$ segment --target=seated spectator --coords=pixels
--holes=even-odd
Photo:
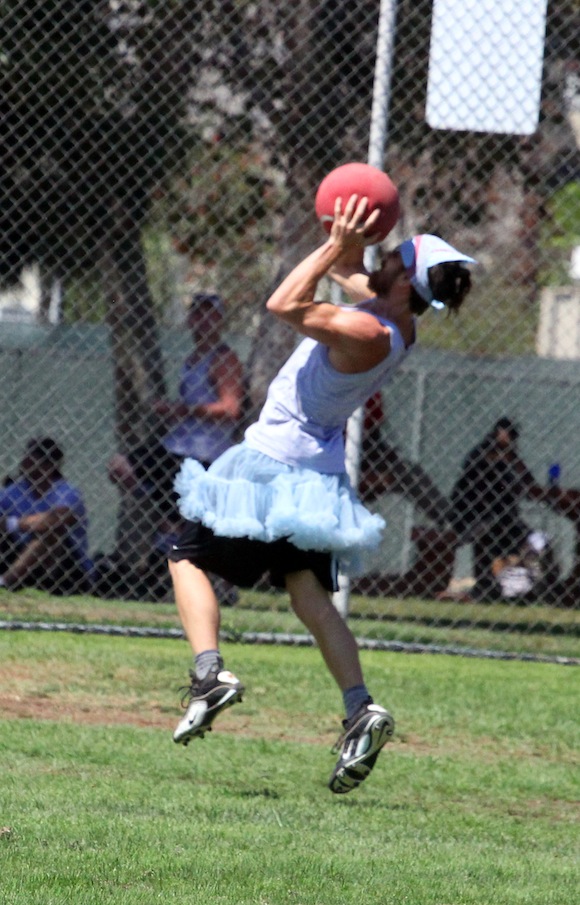
[[[558,508],[554,489],[540,487],[517,452],[518,430],[509,419],[503,417],[465,459],[449,503],[439,494],[433,496],[429,485],[416,484],[410,496],[415,497],[416,506],[436,522],[433,528],[416,526],[410,535],[416,546],[416,559],[404,574],[372,573],[355,582],[353,589],[361,593],[403,597],[416,596],[443,599],[519,599],[525,602],[549,595],[558,579],[558,570],[549,539],[529,527],[520,516],[519,501],[526,498]],[[466,543],[472,543],[475,585],[470,593],[449,591],[457,547]],[[436,501],[432,509],[422,503],[423,490],[427,491],[423,499]],[[398,477],[385,485],[394,491]],[[398,492],[405,493],[404,486]]]
[[[28,440],[17,478],[0,491],[0,586],[13,590],[24,587],[33,587],[60,595],[82,593],[88,591],[91,562],[88,556],[87,517],[81,492],[67,482],[62,473],[64,454],[58,444],[50,437]]]
[[[183,459],[193,457],[207,467],[234,442],[242,409],[244,391],[242,366],[237,355],[222,338],[225,315],[224,301],[218,294],[195,293],[188,310],[186,323],[191,333],[193,348],[182,366],[178,400],[160,399],[153,402],[153,412],[165,423],[166,431],[162,436],[134,450],[128,455],[116,454],[109,463],[109,478],[119,489],[121,496],[121,514],[118,543],[126,552],[119,548],[113,558],[123,574],[121,585],[127,578],[134,583],[136,566],[141,596],[158,597],[169,591],[170,585],[166,559],[167,550],[181,521],[176,509],[173,482]],[[128,549],[128,526],[135,526],[135,510],[146,509],[150,543],[147,550],[139,543],[138,563]],[[96,593],[104,593],[103,581],[111,583],[115,577],[112,572],[97,581]],[[233,588],[222,589],[225,602],[232,602]]]
[[[386,493],[397,493],[412,501],[418,511],[430,519],[432,526],[414,526],[411,533],[416,555],[410,568],[403,573],[389,573],[374,571],[352,582],[352,591],[370,596],[432,597],[446,589],[452,576],[457,537],[447,524],[449,501],[438,489],[421,465],[410,462],[401,456],[398,451],[385,440],[383,430],[385,419],[381,391],[368,399],[365,406],[360,468],[359,491],[363,500],[371,501]]]
[[[440,527],[445,524],[449,502],[439,490],[420,464],[410,462],[402,457],[395,447],[386,442],[382,430],[385,418],[381,392],[379,391],[368,400],[365,406],[360,468],[359,491],[364,501],[370,501],[387,492],[400,494],[410,499],[420,511]]]
[[[515,600],[521,603],[533,602],[540,598],[551,597],[559,577],[552,547],[548,537],[543,531],[531,531],[517,552],[495,559],[491,567],[496,586],[494,595],[506,600]]]
[[[452,491],[449,518],[450,525],[463,543],[471,542],[473,549],[473,566],[475,583],[470,596],[479,599],[499,597],[499,589],[493,573],[494,561],[519,556],[531,532],[531,528],[522,519],[519,509],[519,502],[525,498],[540,502],[552,503],[553,493],[551,488],[544,488],[539,485],[519,455],[518,446],[519,431],[510,419],[505,417],[498,420],[492,429],[465,458],[460,475]]]

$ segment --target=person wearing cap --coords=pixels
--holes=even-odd
[[[412,281],[419,272],[419,288],[432,294],[429,269],[418,269],[408,255],[393,251],[377,274],[356,273],[350,262],[378,238],[372,234],[377,214],[366,215],[367,198],[337,199],[330,237],[294,269],[268,299],[267,309],[304,337],[270,385],[259,419],[246,430],[243,442],[231,448],[204,471],[197,462],[186,458],[176,482],[181,514],[189,521],[169,555],[178,612],[194,655],[191,683],[184,698],[185,713],[174,731],[174,742],[185,744],[209,730],[216,716],[226,707],[241,699],[244,689],[240,680],[225,668],[219,649],[219,607],[205,572],[214,571],[238,585],[250,587],[267,571],[273,584],[287,589],[293,610],[317,642],[328,670],[342,693],[346,714],[337,748],[338,756],[328,784],[331,791],[342,795],[356,788],[370,773],[384,744],[392,735],[395,721],[386,709],[373,701],[363,677],[356,641],[332,602],[331,593],[337,589],[337,568],[348,574],[360,568],[364,551],[379,544],[385,522],[367,510],[356,497],[345,470],[344,432],[348,417],[396,372],[415,342],[416,316],[429,306]],[[357,293],[365,280],[366,290],[356,308],[315,301],[318,284],[328,274],[356,282]],[[469,288],[469,274],[464,267],[449,275],[439,249],[437,298],[458,309]],[[417,254],[426,255],[428,243],[418,247]]]
[[[242,410],[244,388],[242,365],[237,355],[222,337],[226,311],[222,297],[216,293],[198,292],[193,294],[186,314],[186,324],[192,337],[192,349],[182,366],[179,383],[179,399],[157,399],[152,403],[153,412],[164,424],[165,432],[158,438],[133,450],[127,455],[116,453],[108,463],[109,478],[121,491],[122,528],[112,566],[108,563],[97,583],[98,592],[110,596],[109,587],[121,588],[122,596],[134,596],[158,598],[166,595],[168,581],[166,559],[167,539],[172,539],[179,521],[173,490],[175,475],[185,457],[192,457],[206,468],[234,442]],[[148,519],[149,529],[141,532],[144,540],[150,535],[148,549],[143,552],[144,543],[135,544],[133,527]],[[237,594],[224,581],[218,583],[221,602],[234,604]],[[139,554],[136,562],[133,550]]]
[[[67,481],[62,474],[64,455],[60,446],[50,437],[29,440],[19,467],[19,476],[0,491],[0,524],[4,530],[0,532],[0,586],[12,590],[24,587],[34,587],[56,594],[84,593],[88,590],[92,563],[88,555],[87,515],[81,492]]]

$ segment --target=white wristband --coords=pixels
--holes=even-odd
[[[19,518],[16,516],[8,516],[5,523],[6,525],[6,529],[8,533],[17,533],[19,530]]]

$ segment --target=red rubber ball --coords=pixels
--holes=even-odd
[[[394,227],[398,219],[400,210],[399,194],[397,188],[387,174],[370,164],[353,162],[341,166],[331,171],[320,183],[315,198],[315,207],[316,215],[326,231],[330,233],[334,215],[335,199],[341,196],[343,210],[349,198],[354,194],[368,197],[367,217],[377,208],[381,211],[375,230],[382,241]]]

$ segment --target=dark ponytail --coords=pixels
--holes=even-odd
[[[432,266],[428,272],[429,284],[435,299],[444,303],[450,311],[457,313],[471,288],[471,276],[469,270],[463,265],[458,262],[446,262]]]

